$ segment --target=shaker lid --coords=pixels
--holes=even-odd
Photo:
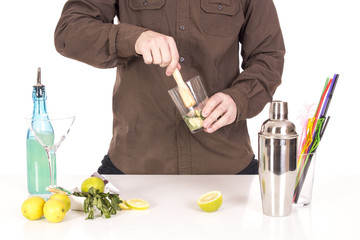
[[[287,102],[277,101],[273,101],[270,103],[269,118],[272,120],[287,120],[288,118],[288,111]]]
[[[269,119],[265,121],[261,127],[259,134],[266,137],[283,138],[287,139],[290,138],[295,138],[299,135],[296,132],[296,127],[291,121],[287,120],[288,114],[287,102],[278,101],[274,101],[270,103]]]

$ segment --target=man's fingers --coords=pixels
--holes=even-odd
[[[202,109],[202,114],[204,117],[208,117],[209,115],[216,107],[218,105],[221,103],[222,99],[219,93],[218,93],[210,97],[210,98],[206,104],[203,110]]]
[[[167,76],[171,76],[177,67],[178,69],[179,67],[179,55],[177,47],[175,42],[173,38],[169,38],[168,41],[169,39],[169,48],[171,59],[170,63],[169,63],[167,68],[166,70],[166,74]]]
[[[210,115],[207,116],[203,122],[203,126],[204,128],[208,128],[213,125],[216,121],[226,113],[226,106],[224,106],[224,103],[220,103],[220,104],[216,106],[210,114]]]
[[[151,52],[152,54],[152,63],[158,65],[162,63],[162,56],[159,48],[152,48]]]
[[[171,61],[171,54],[169,49],[167,45],[162,45],[161,47],[160,45],[160,50],[162,59],[161,60],[162,62],[160,63],[160,67],[165,67],[169,65]]]
[[[176,68],[180,68],[178,61],[179,61],[179,56],[175,41],[172,37],[164,35],[160,33],[154,32],[149,30],[142,33],[138,38],[135,44],[135,50],[138,54],[143,55],[144,62],[147,64],[155,64],[161,67],[167,67],[166,72],[168,76],[172,75],[172,74]]]
[[[153,57],[151,52],[150,49],[145,49],[147,50],[143,50],[142,54],[144,62],[147,64],[152,64],[153,60]]]
[[[203,109],[202,114],[205,119],[203,122],[203,126],[206,132],[211,133],[222,127],[230,124],[235,121],[237,112],[236,105],[232,98],[228,95],[220,92],[212,96],[208,101]]]
[[[226,112],[223,116],[222,116],[209,127],[204,127],[204,130],[209,133],[213,133],[214,132],[220,128],[228,124],[228,117]]]

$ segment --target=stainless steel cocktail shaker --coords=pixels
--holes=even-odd
[[[258,135],[259,176],[263,211],[264,214],[270,216],[288,216],[291,212],[296,175],[297,135],[294,124],[288,120],[288,110],[286,102],[274,101],[270,105],[270,118],[264,122]]]

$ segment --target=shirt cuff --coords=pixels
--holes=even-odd
[[[246,118],[248,109],[248,99],[246,96],[246,94],[242,93],[240,87],[237,85],[235,85],[222,91],[221,92],[230,96],[234,101],[236,105],[237,109],[237,113],[235,121],[236,123],[236,125],[239,121],[247,119]]]
[[[115,41],[114,42],[115,48],[113,48],[118,56],[123,57],[140,56],[136,53],[135,48],[135,44],[137,40],[141,33],[148,30],[148,29],[124,23],[119,23],[121,24],[115,25],[113,26],[117,28],[117,31],[114,37],[115,37]],[[110,44],[110,53],[112,48],[112,44]]]

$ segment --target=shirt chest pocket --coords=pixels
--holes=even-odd
[[[244,20],[239,0],[201,0],[201,27],[205,34],[210,35],[217,36],[221,36],[225,37],[239,32]]]
[[[136,25],[154,30],[158,30],[161,28],[163,20],[163,7],[165,4],[165,0],[128,0],[128,5],[131,11],[135,16],[136,21]]]

